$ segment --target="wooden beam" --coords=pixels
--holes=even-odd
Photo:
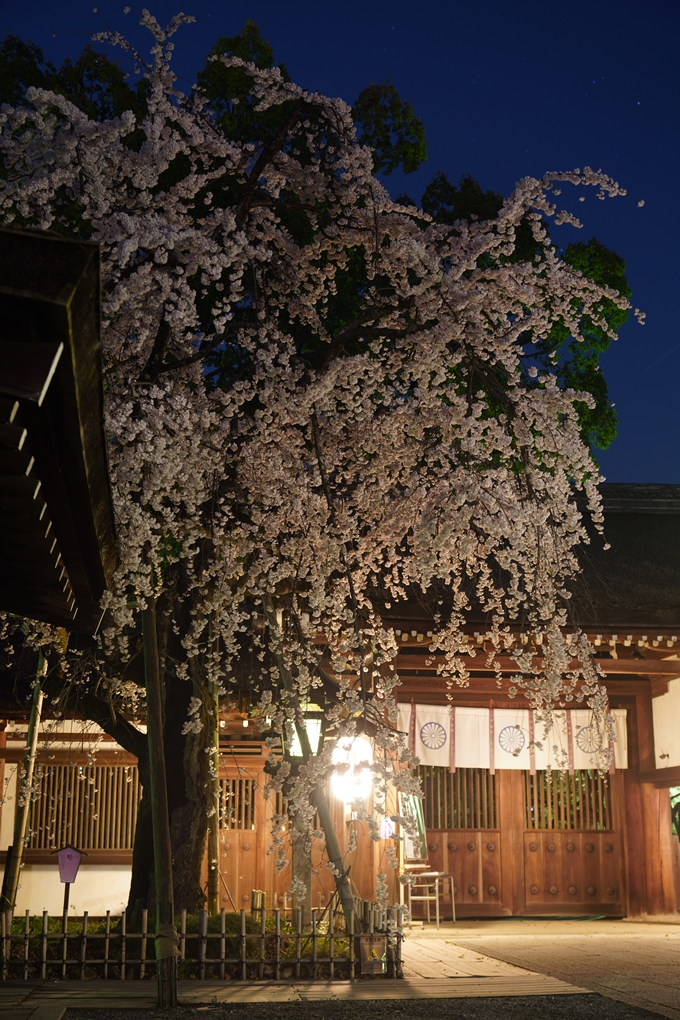
[[[89,849],[80,866],[132,865],[133,850],[103,850]],[[49,850],[43,850],[25,849],[24,854],[24,865],[50,865],[55,866],[56,856]],[[7,857],[7,851],[2,850],[0,854],[0,865],[4,865]]]
[[[35,571],[4,569],[0,594],[0,609],[92,634],[101,619],[100,597],[116,567],[116,547],[104,435],[100,329],[100,270],[97,244],[63,239],[48,232],[1,227],[0,232],[0,395],[0,544],[11,564],[17,535],[30,534],[46,535],[53,528],[71,588],[67,599],[46,598],[37,575],[60,578],[61,565],[54,572],[47,561],[43,567],[33,556]]]
[[[96,752],[92,754],[68,748],[47,748],[39,753],[39,765],[67,765],[71,764],[82,765],[128,765],[132,767],[137,765],[137,758],[122,749],[118,751],[111,750]],[[11,763],[17,763],[23,761],[23,748],[9,748],[0,746],[0,761]]]
[[[641,783],[651,784],[658,788],[665,788],[680,785],[680,766],[672,766],[667,768],[657,768],[649,770],[640,771],[639,778]]]
[[[658,659],[594,659],[607,675],[661,676],[671,678],[680,676],[680,660]],[[416,654],[398,655],[395,662],[396,670],[399,674],[403,670],[428,670],[435,674],[438,666],[445,663],[443,655],[434,654],[420,655]],[[477,672],[494,673],[487,664],[487,655],[482,652],[473,659],[465,658],[465,665],[471,673]],[[519,673],[517,663],[509,656],[500,656],[495,660],[503,673]],[[532,667],[540,670],[543,662],[542,657],[532,657]],[[573,659],[569,668],[574,669],[578,668],[578,660]]]

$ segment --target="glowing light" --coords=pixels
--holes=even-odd
[[[370,768],[364,766],[372,764],[373,759],[371,742],[364,737],[340,739],[332,754],[332,761],[335,765],[348,767],[334,773],[331,782],[334,795],[347,803],[351,803],[359,799],[368,799],[373,787],[373,774]]]
[[[322,723],[321,719],[305,719],[305,727],[313,754],[317,753],[321,735],[321,729]],[[292,757],[302,757],[302,751],[298,734],[293,726],[289,752]]]

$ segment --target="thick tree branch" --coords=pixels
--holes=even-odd
[[[162,318],[158,328],[149,358],[140,376],[140,382],[153,382],[158,373],[158,369],[162,364],[165,351],[171,334],[170,326],[166,319]]]
[[[129,753],[139,759],[145,757],[147,750],[147,739],[145,734],[119,714],[113,719],[109,703],[89,692],[78,689],[77,702],[73,707],[85,718],[97,724],[122,747]],[[42,687],[50,698],[57,699],[62,698],[66,692],[65,684],[53,673],[49,673]]]
[[[247,179],[243,194],[236,210],[235,220],[237,229],[243,229],[254,196],[258,181],[267,165],[274,159],[291,131],[299,119],[304,105],[299,99],[295,104],[289,116],[279,131],[262,150]]]

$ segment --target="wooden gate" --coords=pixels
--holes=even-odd
[[[624,875],[621,834],[615,826],[616,807],[616,776],[602,777],[594,770],[580,770],[570,774],[525,773],[524,912],[528,914],[603,914],[609,916],[625,915]]]
[[[432,869],[453,874],[458,917],[549,915],[588,915],[625,916],[626,904],[622,834],[621,830],[623,785],[621,772],[604,779],[590,769],[566,775],[499,770],[494,776],[484,769],[459,769],[454,774],[443,768],[421,767],[429,861]]]
[[[229,771],[220,779],[220,901],[227,910],[249,908],[251,900],[251,890],[263,888],[263,881],[267,807],[262,792],[264,778],[261,771],[250,770]]]
[[[502,833],[499,826],[498,774],[494,775],[485,769],[462,768],[453,773],[444,768],[420,767],[424,793],[424,806],[428,845],[428,857],[431,869],[453,874],[457,915],[462,916],[492,916],[510,912],[503,902],[501,855]],[[447,889],[445,903],[451,899]]]

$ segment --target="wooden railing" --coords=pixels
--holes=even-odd
[[[243,909],[239,915],[225,913],[210,919],[205,909],[189,918],[184,910],[179,919],[179,947],[178,972],[180,979],[219,980],[355,980],[360,968],[358,941],[361,933],[386,937],[387,977],[401,977],[402,909],[383,910],[357,903],[357,923],[353,917],[349,932],[339,925],[334,911],[311,911],[311,924],[303,925],[301,910],[296,910],[292,922],[282,918],[280,909],[269,913],[263,908],[248,916]],[[126,913],[116,917],[90,918],[87,912],[81,918],[50,917],[46,910],[39,916],[13,917],[9,911],[0,915],[0,945],[2,952],[0,972],[1,980],[72,979],[142,980],[156,978],[154,935],[148,928],[148,913],[142,912],[140,931],[128,931]]]

